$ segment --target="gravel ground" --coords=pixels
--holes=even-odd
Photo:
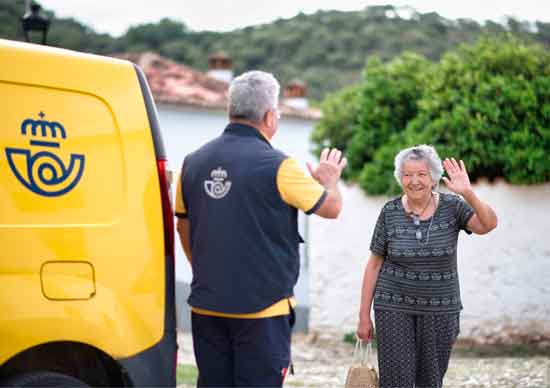
[[[480,358],[467,356],[462,356],[455,354],[451,359],[450,366],[445,378],[444,388],[550,388],[550,359],[543,357],[523,357],[519,358],[507,357]],[[349,344],[343,342],[341,333],[334,331],[312,331],[309,335],[297,334],[293,337],[293,357],[295,368],[295,375],[288,377],[285,386],[289,388],[308,387],[343,387],[348,367],[353,363],[353,347]],[[179,336],[180,351],[179,364],[195,364],[193,356],[191,336],[186,333]],[[185,388],[194,386],[189,384],[183,384],[178,387]]]

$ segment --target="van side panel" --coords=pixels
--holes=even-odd
[[[94,95],[60,89],[0,81],[0,95],[10,97],[3,118],[1,160],[0,181],[7,183],[0,207],[1,219],[0,227],[7,228],[64,227],[107,227],[118,222],[124,209],[123,202],[128,196],[126,183],[128,172],[125,168],[122,139],[120,129],[108,103]]]
[[[68,51],[0,40],[0,115],[3,119],[0,126],[0,293],[0,365],[22,351],[46,342],[71,341],[89,344],[116,358],[128,358],[154,346],[163,338],[165,319],[166,275],[161,204],[153,141],[141,90],[132,64],[118,60]],[[46,265],[48,278],[44,280],[42,268]],[[57,299],[48,294],[63,295]],[[47,263],[66,263],[60,266]]]

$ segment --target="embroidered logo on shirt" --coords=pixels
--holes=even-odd
[[[228,175],[227,171],[219,167],[211,171],[210,175],[213,180],[208,180],[204,181],[204,187],[206,192],[211,198],[216,199],[221,199],[227,195],[231,187],[231,181],[227,180]]]

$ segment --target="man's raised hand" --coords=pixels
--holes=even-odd
[[[308,161],[307,167],[313,178],[326,188],[334,187],[339,181],[342,171],[347,165],[347,159],[342,156],[342,152],[335,148],[332,149],[326,148],[321,152],[319,164],[314,168]]]

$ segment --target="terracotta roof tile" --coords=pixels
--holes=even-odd
[[[214,109],[226,110],[228,84],[204,73],[151,52],[131,53],[113,54],[112,57],[128,60],[138,65],[143,71],[146,76],[154,98],[157,103],[191,106]],[[299,109],[281,104],[280,109],[283,116],[293,117],[312,120],[318,120],[321,116],[321,112],[313,108]]]

